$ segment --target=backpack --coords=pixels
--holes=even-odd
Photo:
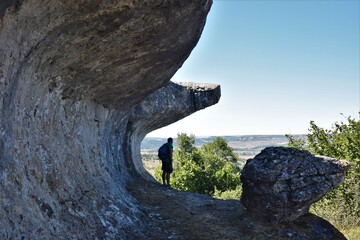
[[[168,147],[166,143],[162,145],[158,150],[158,155],[159,159],[163,160],[167,158],[168,156]]]

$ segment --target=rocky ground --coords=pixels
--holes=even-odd
[[[343,235],[334,228],[326,221],[311,214],[301,217],[292,223],[280,224],[262,221],[259,217],[250,215],[238,200],[222,200],[216,199],[203,195],[184,192],[161,186],[160,184],[148,182],[138,182],[135,184],[129,184],[128,189],[144,208],[144,215],[150,219],[143,234],[149,239],[300,239],[345,239]]]

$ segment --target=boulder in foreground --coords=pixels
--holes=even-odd
[[[292,148],[278,147],[270,147],[265,149],[253,159],[248,160],[241,174],[241,179],[243,186],[243,192],[241,198],[242,204],[251,212],[264,217],[270,220],[274,220],[278,222],[288,222],[308,213],[310,205],[323,197],[327,192],[336,187],[344,181],[346,170],[350,167],[348,162],[326,157],[315,156],[307,151]]]

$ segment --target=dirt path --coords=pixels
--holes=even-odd
[[[146,239],[184,239],[188,240],[215,239],[223,240],[232,239],[252,240],[261,239],[326,239],[345,239],[342,235],[326,221],[316,216],[309,214],[300,218],[292,223],[284,224],[277,224],[273,222],[268,222],[258,217],[251,217],[238,200],[221,200],[198,194],[183,192],[162,186],[156,183],[142,181],[135,184],[129,184],[128,189],[139,202],[144,210],[145,224],[144,234]]]
[[[145,207],[147,213],[151,220],[149,224],[149,231],[145,234],[151,239],[242,239],[241,234],[252,229],[253,225],[251,220],[247,218],[244,208],[238,200],[219,200],[203,195],[183,192],[156,184],[147,182],[141,187],[129,186],[129,189],[132,193]]]

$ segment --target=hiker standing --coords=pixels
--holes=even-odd
[[[168,138],[167,143],[163,144],[159,149],[158,157],[161,159],[162,163],[162,179],[164,187],[165,185],[170,186],[170,175],[173,171],[172,161],[174,160],[172,159],[173,153],[173,140],[172,138]]]

